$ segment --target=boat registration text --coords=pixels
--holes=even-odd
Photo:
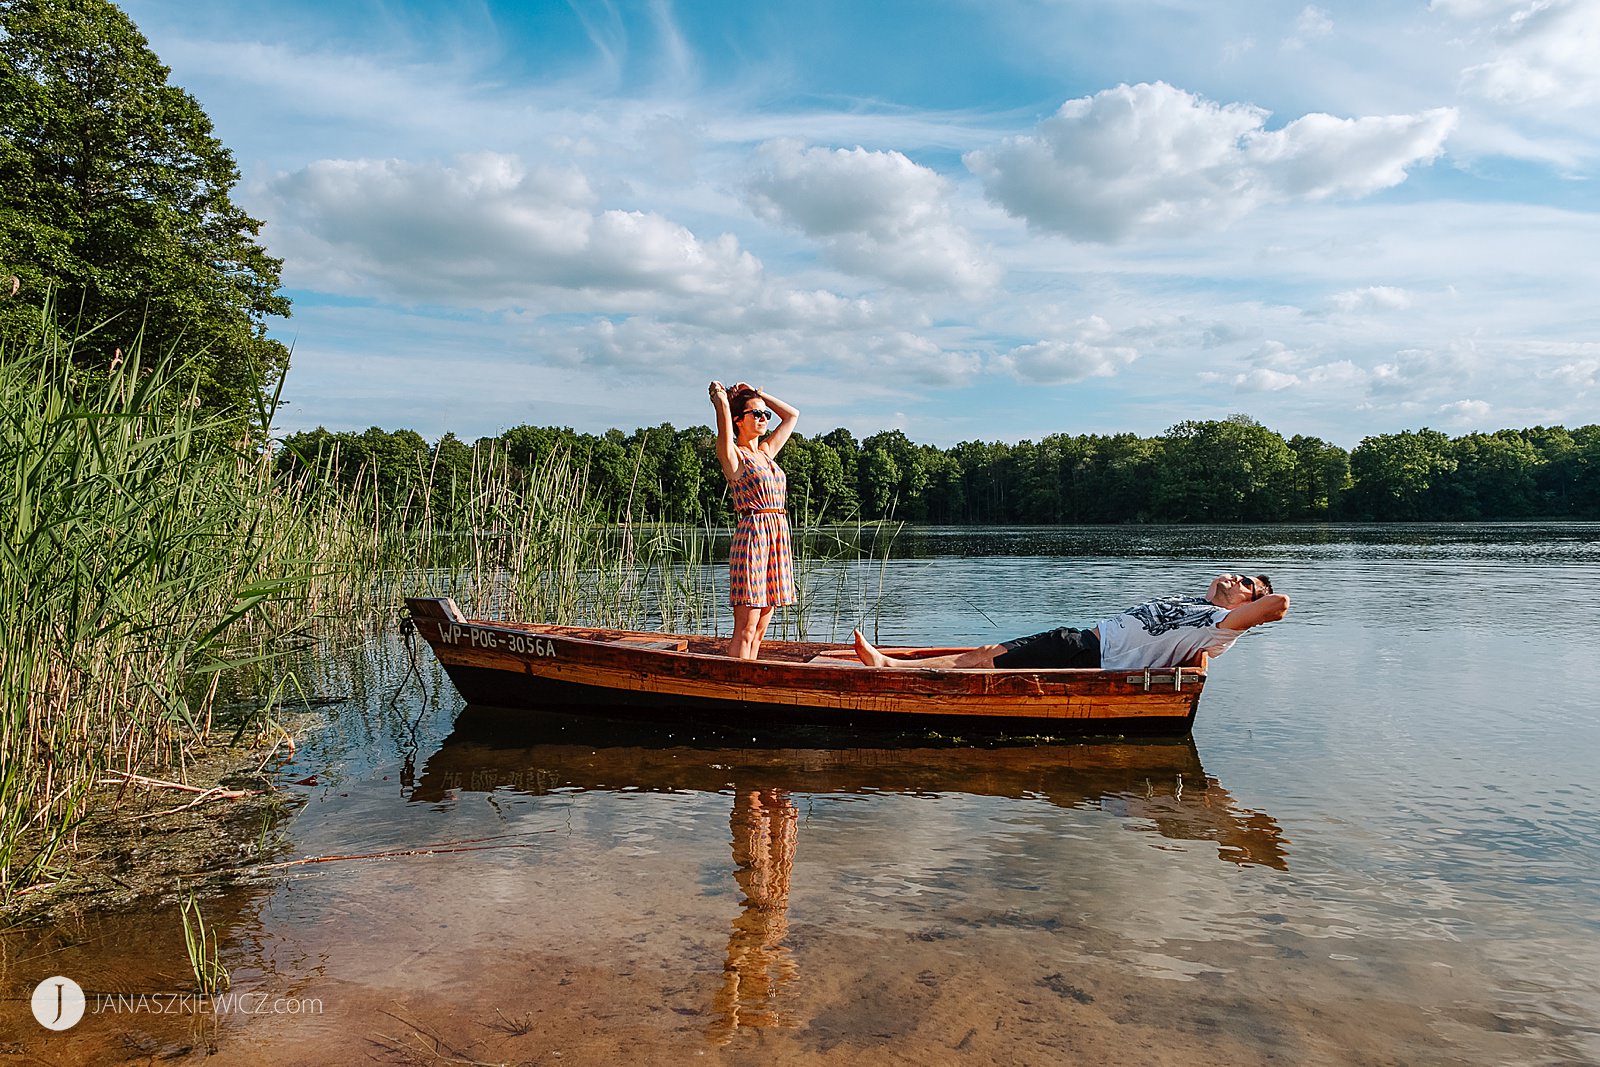
[[[485,648],[541,657],[556,657],[556,648],[553,640],[529,634],[505,633],[452,623],[440,625],[440,639],[442,643],[453,645],[467,645],[473,648]]]

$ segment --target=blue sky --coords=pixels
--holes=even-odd
[[[181,84],[204,105],[243,172],[235,199],[262,220],[295,310],[273,333],[294,347],[282,429],[400,427],[473,439],[524,422],[601,429],[710,422],[706,381],[748,379],[802,408],[802,432],[902,430],[921,443],[1037,438],[1052,432],[1160,432],[1177,421],[1248,413],[1284,435],[1313,434],[1352,448],[1364,435],[1430,426],[1451,432],[1600,421],[1600,0],[1488,0],[1323,4],[1181,0],[921,0],[917,3],[334,3],[140,0],[123,5]]]

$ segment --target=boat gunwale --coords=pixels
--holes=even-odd
[[[744,662],[722,654],[637,646],[616,640],[582,636],[596,631],[653,640],[682,640],[696,642],[716,640],[715,636],[540,623],[463,619],[426,619],[437,624],[450,623],[501,632],[555,637],[585,646],[637,654],[643,658],[668,657],[718,663],[732,669],[805,668],[846,672],[853,677],[878,674],[911,675],[930,680],[950,675],[958,678],[992,676],[1031,678],[1061,683],[1102,679],[1142,692],[1150,685],[1171,683],[1176,672],[1181,671],[1184,685],[1204,686],[1209,660],[1203,653],[1197,659],[1171,667],[1113,669],[1097,668],[1030,668],[876,667],[847,661],[833,662],[817,653],[806,659],[758,659]],[[776,640],[764,642],[764,647],[813,647],[826,651],[847,651],[851,646],[836,643]],[[976,646],[945,648],[889,647],[887,653],[956,654]],[[437,654],[439,647],[429,639]]]

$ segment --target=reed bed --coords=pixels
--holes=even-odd
[[[177,390],[170,363],[146,371],[136,350],[94,379],[73,368],[73,343],[54,336],[30,352],[0,352],[0,629],[0,884],[8,889],[32,881],[45,870],[84,810],[93,781],[108,767],[125,771],[182,757],[173,740],[205,728],[206,696],[223,660],[221,636],[257,606],[284,591],[293,580],[273,566],[275,516],[258,500],[266,471],[251,455],[247,425],[198,417],[192,392]]]
[[[95,785],[106,773],[182,768],[193,745],[209,737],[226,711],[254,702],[264,717],[293,681],[290,653],[328,654],[329,642],[365,641],[373,627],[393,622],[406,593],[450,594],[472,616],[717,633],[728,610],[718,599],[712,553],[720,531],[709,525],[669,526],[629,522],[627,503],[594,500],[582,469],[558,449],[534,470],[518,469],[493,442],[475,449],[470,470],[446,475],[423,460],[403,497],[364,469],[351,482],[341,481],[336,454],[280,463],[271,436],[275,399],[246,418],[203,415],[174,357],[145,361],[137,348],[103,373],[86,374],[73,361],[78,340],[54,336],[27,350],[0,350],[0,895],[7,898],[70,864],[69,837],[97,799]],[[779,624],[803,637],[822,590],[833,589],[836,624],[846,570],[859,556],[863,539],[857,534],[797,538],[802,605]]]

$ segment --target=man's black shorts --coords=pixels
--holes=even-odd
[[[1098,668],[1100,664],[1100,642],[1093,629],[1083,630],[1063,627],[1002,643],[1006,651],[995,658],[994,667],[1004,669]]]

